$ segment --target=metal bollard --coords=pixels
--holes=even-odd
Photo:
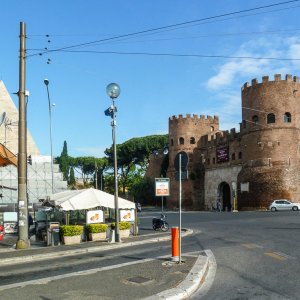
[[[178,262],[179,260],[179,228],[177,227],[173,227],[171,228],[172,240],[172,255],[171,260],[175,262],[175,261]]]
[[[110,231],[109,239],[109,243],[115,243],[115,231],[116,230],[112,229]]]

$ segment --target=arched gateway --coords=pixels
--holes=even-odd
[[[219,199],[220,199],[222,206],[222,210],[225,211],[231,211],[231,195],[230,188],[229,184],[225,182],[221,182],[219,185],[218,190]]]

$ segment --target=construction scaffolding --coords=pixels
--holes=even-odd
[[[38,163],[27,164],[27,192],[28,202],[34,203],[38,203],[40,198],[44,198],[52,193],[52,183],[51,162],[36,162]],[[18,177],[17,168],[11,165],[10,166],[2,167],[0,169],[0,195],[2,203],[17,203],[18,199]],[[67,182],[63,180],[63,174],[59,170],[59,165],[54,163],[53,168],[53,189],[54,193],[63,191],[67,189]]]

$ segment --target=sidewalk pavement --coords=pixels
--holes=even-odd
[[[159,299],[185,299],[193,294],[199,287],[204,280],[208,270],[209,262],[205,251],[194,253],[182,253],[182,264],[171,262],[171,254],[167,257],[158,257],[151,259],[145,259],[140,262],[138,261],[121,266],[100,270],[112,278],[117,278],[122,286],[123,295],[121,299],[146,299],[150,300]],[[94,242],[87,242],[70,246],[62,245],[60,246],[46,247],[45,243],[37,242],[31,239],[31,248],[26,250],[17,250],[13,247],[18,237],[6,235],[3,241],[0,241],[0,266],[15,264],[61,257],[75,255],[82,253],[91,253],[103,250],[107,250],[144,244],[171,240],[171,232],[164,233],[157,231],[153,233],[122,239],[122,243]],[[182,237],[192,234],[193,230],[183,229]],[[11,289],[10,286],[0,286],[0,291]],[[111,290],[107,289],[107,297],[111,297]],[[24,282],[19,285],[25,288],[27,284]],[[112,299],[118,299],[118,295],[114,295]],[[106,292],[104,287],[101,294]],[[139,267],[136,267],[137,263]]]

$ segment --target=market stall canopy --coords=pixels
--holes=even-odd
[[[0,142],[0,166],[3,167],[4,167],[8,165],[13,165],[17,167],[17,158],[15,154],[14,154],[7,148],[2,144]]]
[[[91,189],[73,190],[69,190],[53,194],[48,197],[43,202],[44,205],[50,205],[58,207],[65,211],[76,210],[81,210],[94,208],[100,206],[110,208],[115,208],[114,201],[114,195],[109,194],[100,190],[89,188]],[[118,198],[118,205],[120,209],[134,209],[136,204],[132,202],[119,197]]]

